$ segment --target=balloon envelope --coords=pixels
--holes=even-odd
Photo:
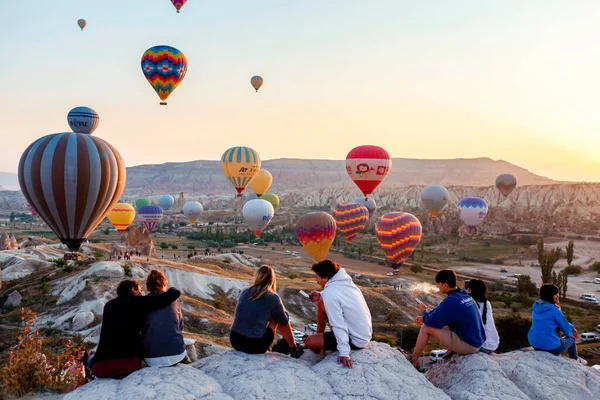
[[[370,194],[381,184],[390,171],[391,165],[391,160],[389,155],[386,150],[378,146],[368,145],[363,145],[355,148],[350,151],[346,158],[346,170],[349,176],[359,188],[365,196]]]
[[[86,27],[87,23],[88,22],[84,19],[79,19],[77,22],[78,25],[81,29],[82,30]]]
[[[442,211],[448,200],[449,194],[446,188],[442,186],[435,185],[431,185],[424,188],[421,193],[421,200],[424,207],[430,214],[434,216],[438,216]]]
[[[245,200],[247,201],[260,198],[259,197],[259,196],[253,192],[247,192],[245,196]]]
[[[138,209],[138,214],[144,225],[149,232],[152,232],[155,226],[159,223],[162,218],[163,212],[159,206],[155,205],[144,205]]]
[[[171,0],[171,2],[176,9],[179,14],[181,8],[184,6],[187,1],[188,0]]]
[[[251,84],[255,90],[257,92],[260,87],[262,86],[263,82],[263,78],[260,76],[253,76],[251,79]]]
[[[296,223],[296,236],[308,253],[317,261],[324,260],[336,235],[336,223],[334,218],[329,214],[325,212],[312,212],[302,216]]]
[[[265,170],[261,169],[255,177],[249,184],[249,186],[259,197],[268,191],[271,185],[273,180],[271,173]]]
[[[136,199],[135,204],[136,209],[138,209],[138,210],[142,207],[146,205],[150,205],[151,203],[151,201],[147,198],[144,197]]]
[[[457,212],[459,217],[465,224],[471,228],[478,226],[484,219],[487,214],[488,210],[487,204],[484,199],[473,197],[468,197],[463,199],[458,203],[457,208]]]
[[[99,116],[96,111],[88,107],[83,106],[79,106],[74,108],[68,113],[67,118],[68,123],[72,130],[77,133],[92,134],[96,129],[99,124]]]
[[[168,211],[173,205],[175,201],[174,197],[170,195],[161,195],[159,199],[159,205],[164,211]]]
[[[159,97],[162,100],[161,105],[167,105],[165,101],[181,82],[185,76],[187,69],[187,60],[183,53],[177,49],[170,46],[160,45],[149,48],[143,55],[141,61],[141,67],[144,75]]]
[[[37,216],[38,214],[34,207],[29,203],[26,203],[26,206],[28,210],[29,210],[33,217]]]
[[[502,174],[497,177],[495,182],[496,186],[505,198],[514,190],[517,184],[517,180],[513,175],[509,174]]]
[[[107,216],[109,220],[114,227],[119,233],[123,233],[129,226],[135,218],[136,214],[135,208],[131,205],[126,203],[118,203],[112,207]]]
[[[78,250],[81,244],[105,217],[120,197],[124,189],[126,178],[125,164],[117,150],[108,143],[99,138],[84,134],[71,132],[51,134],[38,139],[27,148],[20,159],[18,173],[20,186],[24,196],[64,244],[72,251]]]
[[[376,228],[376,238],[388,260],[391,262],[394,268],[399,267],[410,255],[413,252],[420,241],[422,234],[422,227],[418,219],[412,214],[401,212],[391,212],[383,215],[377,223]]]
[[[357,198],[354,201],[354,203],[362,204],[363,205],[368,209],[370,216],[371,217],[375,211],[376,211],[377,207],[375,200],[371,197],[366,197],[362,196]]]
[[[277,209],[280,203],[280,199],[279,198],[276,194],[270,193],[266,193],[261,196],[259,198],[267,201],[271,203],[275,210],[276,209]]]
[[[274,209],[271,203],[265,200],[255,199],[245,203],[242,210],[243,217],[257,237],[263,231],[270,222],[274,215]]]
[[[201,203],[196,201],[191,201],[185,203],[183,207],[183,214],[188,220],[191,224],[195,224],[199,218],[203,211],[203,207]]]
[[[336,222],[337,227],[342,233],[348,243],[352,242],[353,238],[357,236],[364,228],[369,219],[369,211],[365,206],[358,203],[338,203],[333,210],[333,216]]]
[[[221,159],[221,167],[225,177],[229,180],[236,190],[239,195],[258,173],[260,169],[261,163],[260,157],[256,151],[248,147],[242,146],[238,146],[226,150]]]

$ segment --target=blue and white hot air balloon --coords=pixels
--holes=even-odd
[[[162,209],[156,205],[144,205],[138,209],[137,214],[141,220],[148,231],[148,232],[152,232],[154,228],[160,221],[162,219],[163,213]]]
[[[480,224],[484,220],[486,216],[488,211],[488,207],[487,203],[483,199],[475,197],[466,197],[459,202],[457,206],[457,211],[458,215],[463,222],[470,228],[474,228]]]
[[[257,238],[270,222],[274,215],[274,208],[270,202],[260,199],[254,199],[245,203],[242,210],[243,217],[246,222],[251,227]]]
[[[68,114],[67,119],[70,127],[75,133],[92,134],[98,126],[99,122],[99,116],[97,112],[92,109],[88,107],[83,106],[79,106],[72,109]]]
[[[174,197],[170,195],[161,195],[159,199],[159,205],[164,211],[168,211],[173,205],[175,201]]]
[[[367,208],[371,217],[376,210],[377,208],[376,202],[374,201],[372,197],[366,197],[362,196],[357,198],[352,202],[356,203],[361,204]]]

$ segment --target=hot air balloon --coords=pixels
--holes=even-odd
[[[457,205],[458,209],[457,208],[458,215],[463,222],[470,228],[474,228],[480,224],[484,219],[487,214],[488,210],[488,206],[484,199],[473,197],[468,197],[461,200]]]
[[[68,113],[67,118],[68,123],[72,130],[77,133],[91,134],[95,131],[99,124],[99,116],[96,111],[88,107],[83,106],[79,106],[74,108]]]
[[[249,187],[260,197],[263,194],[267,192],[271,185],[273,180],[271,173],[265,170],[261,169],[253,180],[249,183]]]
[[[87,25],[87,21],[84,19],[79,19],[77,22],[78,26],[81,28],[82,32],[83,30],[86,26]]]
[[[135,208],[131,205],[126,203],[117,203],[109,212],[107,216],[109,220],[114,227],[119,233],[123,233],[129,226],[135,218],[136,214]]]
[[[142,197],[135,200],[135,208],[138,210],[142,207],[146,205],[150,205],[151,203],[151,202],[148,198],[144,197]]]
[[[449,194],[446,188],[442,186],[435,185],[431,185],[424,188],[421,193],[421,200],[424,207],[432,216],[436,217],[441,214],[442,210],[446,204],[449,198]]]
[[[34,217],[38,215],[37,211],[35,209],[30,203],[26,203],[26,207],[32,215]]]
[[[173,205],[175,201],[174,197],[170,195],[161,195],[159,199],[159,205],[164,211],[168,211]]]
[[[495,183],[497,187],[504,197],[507,197],[515,188],[517,184],[517,180],[513,175],[509,174],[500,174],[496,179]]]
[[[143,55],[141,61],[141,68],[146,78],[158,95],[161,100],[160,105],[167,105],[166,100],[184,78],[187,70],[187,60],[183,53],[177,49],[166,45],[160,45],[149,48]]]
[[[295,232],[298,239],[306,250],[317,262],[323,260],[326,256],[336,235],[336,226],[335,219],[329,214],[325,212],[311,212],[300,217],[296,224]]]
[[[274,209],[271,203],[265,200],[255,199],[245,203],[242,210],[243,217],[246,222],[251,227],[257,238],[270,222],[274,215]]]
[[[152,205],[144,205],[138,209],[138,215],[142,221],[148,232],[152,232],[155,226],[159,223],[162,218],[163,214],[163,210],[159,206],[150,204]]]
[[[191,224],[195,224],[199,218],[203,211],[203,207],[201,203],[196,201],[191,201],[185,203],[183,207],[183,214],[188,220]]]
[[[221,159],[221,167],[225,176],[232,184],[239,195],[256,176],[260,170],[261,162],[260,158],[257,152],[248,147],[242,146],[233,147],[225,151]]]
[[[180,9],[184,6],[187,1],[188,0],[171,0],[171,2],[176,9],[177,11],[175,12],[180,13]]]
[[[255,199],[258,199],[259,197],[258,195],[252,192],[247,192],[245,196],[245,200],[247,201]]]
[[[392,263],[392,267],[396,269],[401,266],[414,250],[420,241],[422,233],[422,227],[418,219],[412,214],[401,212],[391,212],[383,215],[377,223],[376,228],[376,238],[388,260]]]
[[[369,211],[365,206],[357,203],[338,203],[333,210],[333,216],[336,222],[337,228],[341,231],[345,238],[347,243],[351,243],[354,237],[356,237],[364,228],[369,219]]]
[[[260,76],[253,76],[251,79],[251,84],[255,90],[257,92],[262,85],[263,83],[263,78]]]
[[[259,198],[267,201],[271,203],[275,210],[276,209],[280,206],[279,205],[280,201],[278,196],[276,194],[270,193],[266,193],[261,196]]]
[[[356,198],[354,201],[354,203],[362,204],[363,205],[368,209],[370,216],[371,217],[376,210],[377,208],[376,203],[372,197],[361,197],[363,196]]]
[[[374,191],[382,182],[389,173],[391,166],[391,160],[387,151],[381,147],[370,145],[357,146],[349,152],[346,158],[346,171],[350,177],[366,197]]]
[[[117,202],[123,191],[126,179],[125,165],[118,151],[108,143],[99,138],[86,134],[70,132],[51,134],[38,139],[27,148],[20,159],[18,173],[20,186],[24,196],[64,244],[72,251],[78,250],[81,244],[103,219]]]

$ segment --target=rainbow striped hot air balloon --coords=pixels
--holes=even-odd
[[[225,151],[221,159],[221,167],[224,174],[234,187],[239,195],[256,176],[260,172],[261,161],[257,152],[249,147],[241,146],[233,147]]]
[[[187,60],[183,53],[177,49],[166,45],[160,45],[149,48],[143,55],[141,61],[141,68],[146,78],[158,95],[161,100],[160,105],[166,105],[166,100],[184,78],[187,70]]]
[[[125,203],[117,203],[110,211],[107,216],[109,220],[114,227],[119,233],[123,233],[129,226],[135,218],[136,213],[135,209],[132,205]]]
[[[325,212],[312,212],[302,216],[296,223],[295,233],[298,239],[306,250],[317,262],[323,260],[326,256],[336,235],[336,223],[334,218],[329,214]]]
[[[333,216],[335,219],[337,227],[342,233],[348,243],[352,242],[353,238],[357,236],[364,228],[369,219],[369,211],[365,206],[357,203],[338,203],[333,210]]]
[[[412,214],[401,212],[391,212],[383,215],[378,222],[376,226],[376,238],[388,260],[391,262],[394,269],[399,268],[407,258],[413,252],[420,241],[422,234],[422,226],[418,219]]]
[[[138,214],[144,225],[150,233],[154,228],[160,221],[162,219],[163,213],[162,209],[156,205],[144,205],[138,209]]]

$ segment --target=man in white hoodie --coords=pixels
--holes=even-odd
[[[350,276],[332,260],[323,260],[313,265],[312,269],[320,286],[325,289],[321,292],[314,291],[310,293],[311,300],[317,303],[317,333],[306,338],[304,342],[304,346],[316,352],[320,352],[324,350],[339,351],[338,362],[348,368],[352,368],[352,361],[350,357],[350,350],[358,350],[366,347],[372,337],[372,325],[370,311],[360,290],[353,282]],[[328,322],[333,332],[325,332],[325,327]]]

